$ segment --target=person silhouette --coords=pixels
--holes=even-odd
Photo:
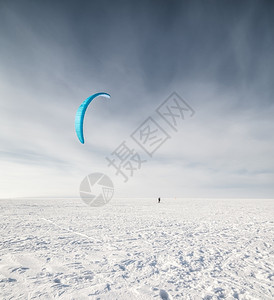
[[[160,203],[160,196],[158,199],[158,203]]]

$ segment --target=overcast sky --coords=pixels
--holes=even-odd
[[[114,181],[116,197],[234,197],[273,198],[274,188],[274,12],[274,1],[55,1],[0,1],[0,197],[57,196],[79,197],[78,190],[83,178],[89,173],[100,172],[107,174]],[[171,137],[150,158],[129,136],[149,116],[156,116],[155,110],[174,90],[195,110],[195,116],[184,119],[177,133],[167,130]],[[147,161],[125,184],[121,175],[116,176],[114,167],[109,167],[106,159],[124,140]],[[78,107],[85,98],[99,91],[110,93],[111,99],[96,99],[87,110],[84,131],[86,142],[83,146],[77,139],[74,128],[74,118]]]

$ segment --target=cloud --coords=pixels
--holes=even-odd
[[[273,43],[273,5],[266,1],[242,1],[236,5],[226,1],[198,2],[160,1],[157,5],[152,2],[126,2],[92,1],[68,2],[64,8],[60,3],[36,1],[2,1],[0,12],[0,86],[0,158],[1,164],[0,197],[55,195],[77,195],[78,184],[88,173],[101,171],[111,175],[115,183],[117,196],[122,195],[136,197],[157,194],[187,196],[271,197],[273,193],[273,176],[274,168],[272,156],[274,145],[272,134],[274,128],[273,115],[274,108],[272,79],[274,74]],[[172,139],[162,146],[150,161],[125,185],[120,178],[115,176],[115,170],[107,167],[106,157],[124,140],[130,141],[130,135],[175,90],[197,111],[193,119],[186,120],[178,134],[172,135]],[[97,99],[88,109],[85,121],[86,145],[81,145],[77,140],[74,130],[74,118],[77,108],[84,99],[98,91],[108,92],[113,97],[109,100]],[[142,153],[140,148],[131,142],[131,146]]]

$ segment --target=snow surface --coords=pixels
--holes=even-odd
[[[158,205],[157,199],[114,199],[107,205],[100,208],[88,207],[79,199],[19,199],[17,200],[0,200],[1,217],[0,229],[0,299],[124,299],[128,300],[143,299],[274,299],[274,253],[273,248],[274,200],[253,200],[165,199]]]

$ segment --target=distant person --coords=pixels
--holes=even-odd
[[[158,199],[158,203],[160,203],[160,196]]]

